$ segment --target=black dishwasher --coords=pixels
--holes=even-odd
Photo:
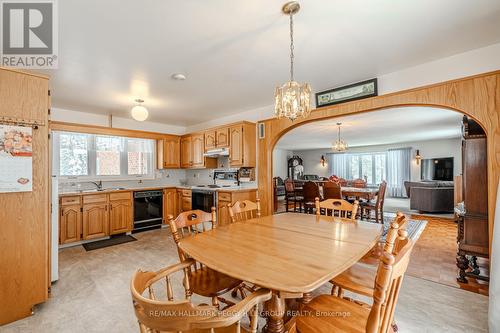
[[[137,232],[160,228],[163,221],[163,191],[138,191],[134,193],[134,227],[133,232]]]

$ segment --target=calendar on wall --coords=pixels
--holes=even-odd
[[[4,125],[0,124],[0,192],[28,192],[32,191],[32,128],[28,127],[8,125]]]

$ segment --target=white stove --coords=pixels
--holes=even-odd
[[[214,172],[214,184],[206,185],[196,185],[191,187],[192,191],[192,209],[200,209],[207,212],[210,212],[212,207],[216,207],[217,203],[217,191],[219,190],[235,188],[239,187],[238,175],[238,171],[216,170]]]

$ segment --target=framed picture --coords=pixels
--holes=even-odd
[[[330,105],[361,99],[376,96],[378,95],[377,80],[376,78],[364,81],[341,87],[332,89],[323,92],[315,93],[316,105],[317,108]]]

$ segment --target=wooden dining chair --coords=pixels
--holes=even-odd
[[[237,280],[209,268],[199,263],[195,265],[192,264],[190,273],[191,289],[194,293],[199,295],[212,298],[212,305],[218,305],[220,301],[229,305],[234,304],[220,296],[240,286],[242,281]],[[182,263],[190,257],[180,249],[179,243],[183,238],[194,236],[202,232],[216,228],[216,216],[215,207],[212,207],[211,214],[200,210],[193,210],[184,212],[178,215],[175,220],[172,215],[167,216],[172,235],[177,247],[179,258]]]
[[[221,312],[216,306],[193,303],[191,296],[193,292],[193,267],[198,264],[192,259],[187,259],[182,262],[165,268],[155,272],[137,270],[133,276],[130,286],[133,305],[141,333],[158,333],[165,332],[200,333],[204,332],[223,333],[257,332],[258,322],[259,304],[270,299],[272,295],[268,289],[259,289],[241,301]],[[248,312],[250,320],[248,329],[241,324],[243,318]],[[179,288],[183,295],[176,299],[176,292]],[[175,280],[180,280],[176,285]]]
[[[315,208],[315,199],[320,195],[318,186],[315,182],[309,181],[304,183],[303,188],[303,199],[304,211],[307,213],[313,213],[313,209]]]
[[[315,199],[316,215],[320,215],[323,211],[327,216],[329,211],[331,211],[331,216],[336,216],[344,218],[349,218],[355,221],[358,210],[359,205],[357,200],[352,204],[344,200],[340,199],[328,199],[321,202],[317,196]]]
[[[414,242],[408,241],[396,255],[386,252],[381,256],[373,286],[373,304],[370,306],[331,295],[320,295],[301,308],[301,315],[295,319],[295,325],[291,324],[290,327],[295,327],[295,331],[301,333],[329,333],[333,332],[370,333],[385,333],[392,332],[392,325],[394,317],[394,313],[403,278],[407,269]],[[344,313],[350,314],[346,316],[338,315]]]
[[[260,217],[261,215],[260,199],[258,197],[255,203],[249,200],[237,201],[233,204],[228,204],[228,208],[230,217],[232,223],[238,222]]]
[[[293,180],[289,178],[288,178],[284,181],[285,191],[285,197],[286,213],[287,211],[288,213],[289,209],[290,202],[293,202],[294,208],[294,212],[297,211],[297,204],[299,204],[299,212],[303,210],[302,209],[303,197],[297,193],[295,189],[295,185]]]
[[[333,181],[328,181],[323,184],[323,199],[342,199],[342,196],[341,187],[339,183],[331,182]]]
[[[366,188],[367,186],[367,182],[363,179],[354,179],[351,184],[352,187],[361,188]]]
[[[377,245],[374,250],[371,254],[371,257],[364,258],[330,281],[332,284],[332,290],[331,294],[342,297],[344,290],[369,297],[373,297],[375,280],[380,256],[384,253],[389,253],[394,255],[398,254],[402,247],[408,243],[408,234],[406,230],[406,218],[403,214],[399,213],[391,224],[387,233],[383,248],[380,252]]]
[[[383,213],[386,188],[387,188],[387,181],[383,181],[379,186],[379,188],[375,203],[369,202],[361,202],[360,207],[361,205],[361,218],[370,219],[373,211],[374,215],[374,218],[377,223],[384,223],[384,215]]]
[[[241,222],[255,218],[259,218],[261,215],[260,199],[257,197],[256,202],[248,201],[250,200],[237,201],[233,204],[228,204],[229,215],[231,219],[231,223]],[[231,293],[232,297],[236,297],[238,292],[239,292],[242,298],[246,297],[245,289],[253,293],[257,288],[255,285],[244,282],[237,287],[233,289]]]

